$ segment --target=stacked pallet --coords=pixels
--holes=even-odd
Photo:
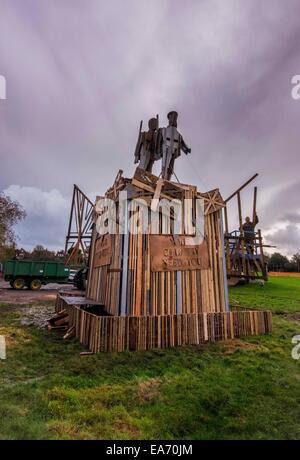
[[[87,297],[103,305],[108,314],[116,316],[132,316],[190,314],[205,312],[223,312],[228,309],[226,293],[226,282],[221,215],[223,201],[217,189],[207,193],[200,193],[195,186],[163,180],[138,168],[131,180],[125,179],[119,174],[115,183],[107,192],[106,197],[115,200],[118,209],[118,199],[121,191],[126,191],[130,200],[142,200],[150,206],[155,215],[148,210],[147,216],[137,208],[137,201],[135,201],[136,212],[131,215],[129,225],[130,234],[98,235],[94,225],[90,253],[90,266],[87,290]],[[176,243],[173,233],[168,233],[169,216],[161,209],[157,208],[159,198],[169,202],[176,199],[181,205],[183,215],[188,212],[185,203],[191,203],[191,212],[194,220],[199,200],[204,206],[204,233],[201,249],[195,246],[187,247],[182,251],[187,254],[193,250],[197,252],[197,260],[203,260],[202,265],[178,266],[177,270],[171,267],[156,267],[153,261],[156,246],[160,244],[171,253]],[[194,228],[182,228],[181,240],[194,235]],[[153,214],[155,217],[159,235],[153,235]],[[133,232],[138,223],[141,229],[147,227],[147,233]],[[171,231],[175,225],[174,209],[171,209]],[[179,263],[189,262],[189,257],[185,255]],[[121,223],[117,222],[115,227],[119,230]],[[174,244],[168,240],[168,237],[174,238]],[[158,251],[158,258],[163,253]]]
[[[207,313],[155,316],[97,316],[77,306],[68,304],[62,300],[62,304],[69,313],[69,327],[82,344],[86,346],[92,352],[119,352],[129,350],[147,350],[155,348],[164,348],[188,345],[195,345],[249,335],[266,334],[272,332],[272,315],[270,311],[238,311],[214,313]]]

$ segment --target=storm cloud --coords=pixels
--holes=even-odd
[[[47,192],[41,190],[35,187],[29,187],[16,185],[12,185],[5,190],[4,193],[22,204],[26,211],[26,219],[20,222],[17,227],[18,233],[21,237],[18,243],[25,249],[30,249],[38,244],[42,244],[53,250],[64,247],[65,241],[66,227],[70,204],[68,200],[72,197],[64,197],[58,190],[54,189]]]
[[[6,77],[8,99],[0,101],[0,189],[16,194],[28,209],[28,218],[17,228],[23,245],[44,244],[61,247],[68,218],[67,206],[60,201],[68,202],[73,183],[80,185],[85,192],[103,194],[121,168],[128,177],[134,172],[133,152],[137,136],[139,122],[159,113],[161,125],[165,124],[167,111],[175,108],[179,113],[179,129],[192,149],[190,157],[181,156],[175,172],[181,181],[196,184],[202,191],[218,186],[225,197],[254,173],[258,172],[260,226],[269,238],[278,239],[279,249],[291,253],[300,249],[297,217],[300,211],[297,195],[299,188],[300,102],[291,98],[291,77],[300,73],[300,0],[226,0],[187,0],[125,0],[43,0],[0,0],[0,73]],[[58,209],[56,215],[46,207],[40,208],[39,223],[43,241],[36,241],[31,229],[38,215],[33,214],[35,199],[29,189],[46,201],[53,197]],[[251,214],[251,189],[244,194],[245,214]]]

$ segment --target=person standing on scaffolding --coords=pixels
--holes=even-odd
[[[254,241],[255,237],[255,226],[258,224],[259,220],[257,214],[255,214],[255,218],[253,222],[251,220],[249,216],[246,217],[243,225],[242,228],[244,235],[245,243],[246,247],[248,247],[253,252]]]

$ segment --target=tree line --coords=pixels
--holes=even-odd
[[[271,256],[264,256],[267,258],[268,268],[269,271],[288,272],[300,272],[300,253],[298,252],[295,254],[290,258],[278,252],[274,252]]]
[[[26,217],[26,213],[23,207],[18,202],[13,200],[2,192],[0,192],[0,262],[3,263],[7,260],[15,258],[22,259],[47,260],[61,261],[64,257],[64,251],[53,251],[48,249],[41,245],[36,245],[32,251],[28,251],[22,248],[17,250],[17,237],[13,229],[14,225]]]
[[[4,262],[15,257],[22,259],[47,260],[63,260],[64,256],[64,251],[53,251],[48,249],[41,245],[36,245],[32,251],[27,251],[23,249],[17,249],[17,237],[13,229],[14,225],[26,217],[26,213],[22,206],[16,201],[14,201],[9,197],[0,192],[0,262]],[[278,252],[276,252],[271,255],[266,255],[269,271],[300,272],[300,253],[296,253],[290,258]]]

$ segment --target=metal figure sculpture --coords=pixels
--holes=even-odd
[[[166,180],[170,180],[174,172],[174,168],[175,160],[180,156],[182,151],[186,154],[190,153],[191,149],[186,144],[182,136],[177,129],[177,125],[178,113],[175,111],[170,111],[167,116],[169,121],[168,127],[159,128],[158,117],[150,119],[148,123],[149,130],[142,132],[142,122],[141,120],[139,135],[135,151],[135,163],[139,163],[139,168],[151,173],[155,161],[162,159],[162,166],[161,177]]]
[[[155,160],[159,159],[158,156],[158,138],[159,134],[158,125],[158,117],[154,118],[151,118],[148,123],[149,130],[142,133],[142,120],[141,122],[139,135],[135,151],[135,163],[139,163],[139,168],[143,169],[148,172],[152,172],[152,168]]]
[[[191,149],[186,144],[182,136],[177,129],[177,125],[178,113],[175,111],[170,111],[167,116],[169,121],[169,126],[160,129],[161,137],[162,138],[161,145],[162,169],[162,179],[170,180],[172,175],[174,172],[174,164],[176,159],[180,156],[182,151],[186,154],[190,153]]]

